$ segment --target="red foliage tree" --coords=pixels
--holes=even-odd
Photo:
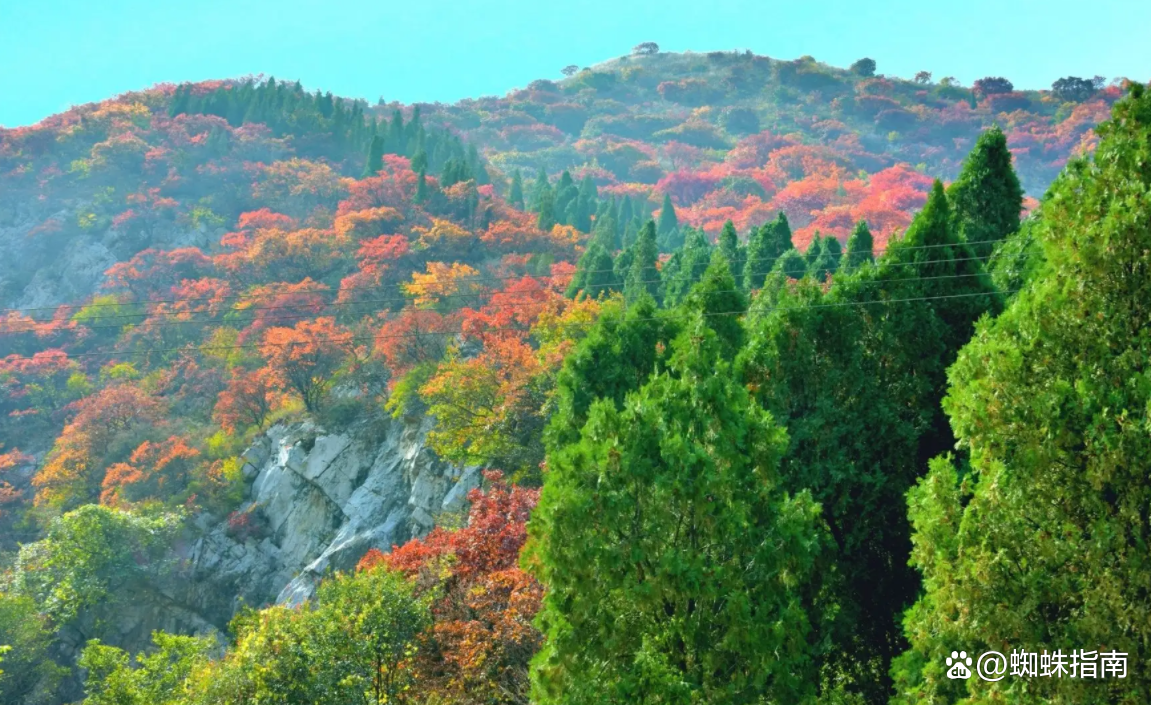
[[[291,328],[277,327],[265,331],[261,352],[267,362],[270,379],[282,388],[297,393],[310,413],[318,411],[336,372],[354,351],[354,340],[351,333],[336,325],[334,318],[319,318],[313,321],[301,321]]]
[[[473,490],[468,497],[472,504],[467,527],[452,531],[437,528],[423,540],[415,539],[385,555],[374,548],[359,562],[362,571],[382,565],[415,578],[421,591],[435,591],[440,596],[433,604],[433,625],[418,656],[420,678],[430,690],[456,702],[512,703],[526,702],[529,662],[540,644],[541,636],[531,623],[542,599],[542,586],[518,567],[518,557],[526,539],[526,523],[538,499],[538,491],[508,485],[497,470],[484,473],[490,486],[487,491]]]
[[[173,436],[161,442],[145,441],[135,449],[126,463],[117,463],[109,466],[104,476],[100,500],[104,504],[119,506],[147,499],[171,499],[186,488],[195,465],[201,453],[189,445],[184,438]]]
[[[375,338],[375,353],[384,358],[391,370],[391,379],[393,383],[416,365],[440,360],[446,351],[450,336],[459,330],[459,321],[457,315],[444,315],[432,309],[407,308],[382,325]]]

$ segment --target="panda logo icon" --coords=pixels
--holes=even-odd
[[[972,659],[963,651],[958,652],[952,651],[950,657],[946,658],[946,665],[949,667],[946,674],[949,679],[968,679],[971,675],[970,667],[972,664]]]

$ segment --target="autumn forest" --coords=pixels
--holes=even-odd
[[[630,54],[494,97],[412,105],[346,99],[276,76],[153,86],[0,132],[0,530],[0,702],[15,705],[346,705],[1048,703],[1151,703],[1151,97],[1138,80],[1064,77],[1045,90],[1018,90],[1006,77],[886,76],[866,57],[846,68],[739,52],[667,53],[648,41]],[[954,677],[952,651],[1075,655],[1076,672],[1057,677],[1017,666],[1002,680]],[[1086,653],[1124,655],[1125,671],[1086,671]]]

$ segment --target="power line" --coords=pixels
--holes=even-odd
[[[0,308],[0,314],[23,314],[39,311],[51,311],[56,312],[62,309],[85,309],[115,307],[129,305],[122,302],[115,303],[61,304],[57,306],[49,306],[22,308]],[[897,247],[901,250],[920,250],[947,247],[959,247],[980,244],[994,244],[1001,240],[990,240],[914,246],[899,246],[899,239],[878,250],[873,250],[873,256],[881,255],[893,247]],[[517,280],[529,275],[517,275],[495,276],[482,275],[474,277],[461,277],[459,281],[469,280],[481,283],[500,281]],[[137,305],[142,306],[185,303],[197,299],[154,299]],[[904,266],[910,264],[926,264],[942,261],[965,261],[971,259],[988,259],[991,255],[978,257],[931,260],[915,263],[889,263],[889,266]],[[239,301],[254,298],[249,294],[241,294],[220,298],[215,301]],[[355,291],[373,291],[380,287],[345,287],[340,292]],[[773,255],[756,258],[752,261],[759,262],[778,259],[783,255]],[[616,271],[612,268],[608,269],[585,270],[588,275]],[[330,291],[329,287],[321,282],[314,282],[319,286]],[[301,293],[314,293],[318,295],[319,291]]]
[[[149,330],[199,325],[206,327],[233,327],[237,324],[266,323],[273,325],[277,323],[304,320],[314,317],[329,309],[363,305],[378,304],[407,303],[409,297],[324,303],[321,310],[263,318],[256,316],[244,319],[221,320],[207,319],[150,321],[147,313],[137,314],[124,314],[100,317],[100,320],[131,318],[143,318],[138,323],[142,325],[146,324]],[[967,278],[987,276],[985,272],[972,273],[868,280],[860,283],[869,285],[910,281],[924,281]],[[537,305],[544,302],[528,300],[484,307],[496,311],[523,306]],[[478,293],[432,295],[438,300],[461,298],[480,300],[485,293]],[[127,323],[120,325],[97,325],[83,326],[83,330],[121,330],[132,324]],[[287,309],[299,310],[300,305],[285,305],[281,306],[248,308],[244,311],[277,311]],[[3,332],[15,334],[36,332],[34,326],[19,330],[10,329]],[[742,292],[743,289],[714,290],[708,295]],[[613,289],[621,289],[625,282],[615,281],[603,285]],[[660,284],[663,279],[639,280],[637,284]],[[205,310],[187,312],[186,315],[194,315]],[[772,274],[768,271],[754,274],[757,276]],[[185,313],[170,313],[165,315],[174,317]],[[940,262],[950,262],[958,260],[936,260]]]
[[[777,311],[843,307],[916,302],[989,296],[994,296],[996,292],[969,292],[969,293],[896,299],[877,299],[866,301],[838,302],[792,306],[777,306],[755,312],[764,314]],[[205,352],[227,350],[254,349],[264,347],[288,347],[299,343],[293,341],[285,343],[260,343],[217,346],[158,348],[135,351],[101,352],[78,353],[70,358],[95,357],[136,356],[154,353],[181,352]],[[461,332],[454,330],[381,335],[377,334],[369,337],[352,335],[329,338],[315,338],[308,342],[337,342],[345,344],[368,343],[389,339],[414,339],[442,335],[459,336]],[[506,326],[488,328],[483,333],[504,332],[524,332],[522,328]],[[744,315],[749,311],[699,313],[702,317]],[[633,319],[640,321],[658,321],[658,316]],[[999,293],[1006,295],[1017,293],[1018,289]],[[583,324],[574,324],[562,324],[573,328]]]

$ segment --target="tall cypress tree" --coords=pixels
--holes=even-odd
[[[522,174],[519,168],[515,168],[509,189],[507,201],[509,205],[520,210],[524,210],[524,200],[523,193]]]
[[[762,287],[766,275],[774,266],[777,257],[774,252],[774,232],[772,223],[766,223],[759,228],[753,228],[748,238],[747,253],[743,277],[743,288],[749,291],[757,290]]]
[[[807,264],[809,269],[813,267],[815,263],[819,258],[823,251],[823,239],[818,230],[814,234],[813,238],[804,254],[804,258]]]
[[[773,225],[774,241],[774,254],[777,258],[795,247],[792,238],[792,233],[786,214],[780,211]]]
[[[657,265],[659,251],[656,242],[656,227],[654,222],[649,220],[640,232],[636,243],[633,248],[632,260],[625,281],[623,291],[626,300],[630,303],[635,302],[645,293],[658,301],[659,292],[661,287],[660,275]]]
[[[828,236],[822,239],[820,252],[819,256],[808,270],[816,281],[821,282],[825,280],[827,276],[835,273],[839,270],[843,253],[838,239],[833,236]]]
[[[792,440],[781,468],[790,490],[810,490],[821,506],[836,543],[837,576],[828,587],[839,607],[828,635],[829,650],[821,656],[826,674],[869,702],[885,702],[892,687],[887,672],[892,658],[904,649],[898,618],[920,589],[918,578],[907,565],[911,551],[909,529],[900,503],[931,457],[956,444],[940,408],[949,365],[983,313],[997,311],[998,297],[981,266],[955,232],[943,187],[937,181],[925,205],[902,238],[891,243],[875,267],[863,268],[857,276],[837,278],[825,295],[820,284],[808,278],[794,286],[777,288],[775,306],[752,319],[748,344],[740,359],[744,382],[755,388],[761,401],[789,430]],[[791,259],[802,270],[802,257],[792,249],[775,265],[783,269]]]
[[[388,136],[385,145],[385,152],[393,154],[403,154],[406,143],[404,132],[404,125],[402,113],[399,109],[393,110],[392,120],[389,127]]]
[[[380,136],[374,135],[371,140],[369,147],[363,175],[364,178],[374,176],[383,168],[383,141]]]
[[[428,202],[429,192],[426,177],[426,173],[424,170],[420,170],[417,175],[417,187],[413,201],[418,204],[424,204]]]
[[[678,244],[672,244],[677,240],[678,222],[674,207],[668,194],[665,194],[658,220],[657,232],[658,240],[662,243],[666,243],[664,250],[669,251],[676,249],[679,245],[683,245],[681,240]]]
[[[550,232],[557,223],[555,215],[554,202],[554,197],[550,188],[544,188],[539,194],[538,208],[537,227],[544,232]]]
[[[541,200],[545,192],[551,194],[552,189],[545,171],[542,166],[540,167],[533,185],[529,208],[533,211],[539,213]],[[554,196],[551,201],[554,207]]]
[[[847,242],[847,248],[843,266],[846,272],[855,271],[865,263],[874,263],[873,238],[865,221],[860,220],[855,226]]]
[[[733,276],[738,275],[738,284],[742,285],[746,255],[746,249],[740,245],[737,233],[733,222],[729,219],[724,224],[718,239],[719,250],[728,261],[729,269]]]
[[[958,177],[947,190],[959,233],[972,247],[976,255],[984,258],[990,255],[996,243],[1019,229],[1023,193],[1019,180],[1012,166],[1012,158],[1004,133],[996,126],[981,135],[965,161]]]
[[[776,469],[787,444],[787,434],[732,377],[715,334],[698,315],[671,344],[671,373],[652,375],[620,411],[610,398],[591,404],[588,421],[576,443],[549,452],[547,477],[531,525],[531,567],[548,588],[539,620],[546,636],[542,652],[533,663],[533,701],[546,705],[585,703],[714,703],[807,702],[818,678],[811,658],[815,642],[809,609],[821,566],[819,558],[827,542],[818,520],[818,509],[806,494],[790,495],[782,491]],[[595,375],[620,377],[602,364]]]
[[[949,453],[933,460],[928,474],[908,496],[908,512],[914,529],[912,562],[924,575],[925,590],[905,617],[905,630],[913,648],[893,666],[900,704],[925,702],[924,694],[934,694],[935,702],[1074,703],[1151,703],[1151,671],[1129,667],[1151,661],[1151,565],[1148,561],[1151,439],[1144,414],[1151,406],[1151,385],[1146,384],[1151,348],[1151,199],[1151,92],[1135,83],[1130,96],[1113,106],[1112,119],[1096,128],[1100,141],[1091,159],[1072,162],[1049,191],[1032,233],[1045,253],[1038,270],[999,318],[982,321],[948,373],[951,386],[942,404],[970,462]],[[939,665],[959,643],[975,654],[990,650],[1062,655],[1065,664],[1097,662],[1100,670],[1107,654],[1121,653],[1128,667],[1123,677],[1101,670],[1031,678],[979,683],[948,679]]]
[[[701,280],[711,262],[713,249],[706,236],[701,230],[685,227],[685,245],[677,253],[679,257],[676,268],[667,269],[663,272],[665,283],[664,289],[665,305],[669,307],[674,306],[683,300],[692,287]]]
[[[721,353],[725,359],[731,360],[744,345],[745,335],[741,317],[747,310],[747,298],[737,285],[729,267],[727,258],[721,250],[716,250],[701,279],[690,290],[683,303],[686,310],[699,312],[707,326],[717,333]]]

